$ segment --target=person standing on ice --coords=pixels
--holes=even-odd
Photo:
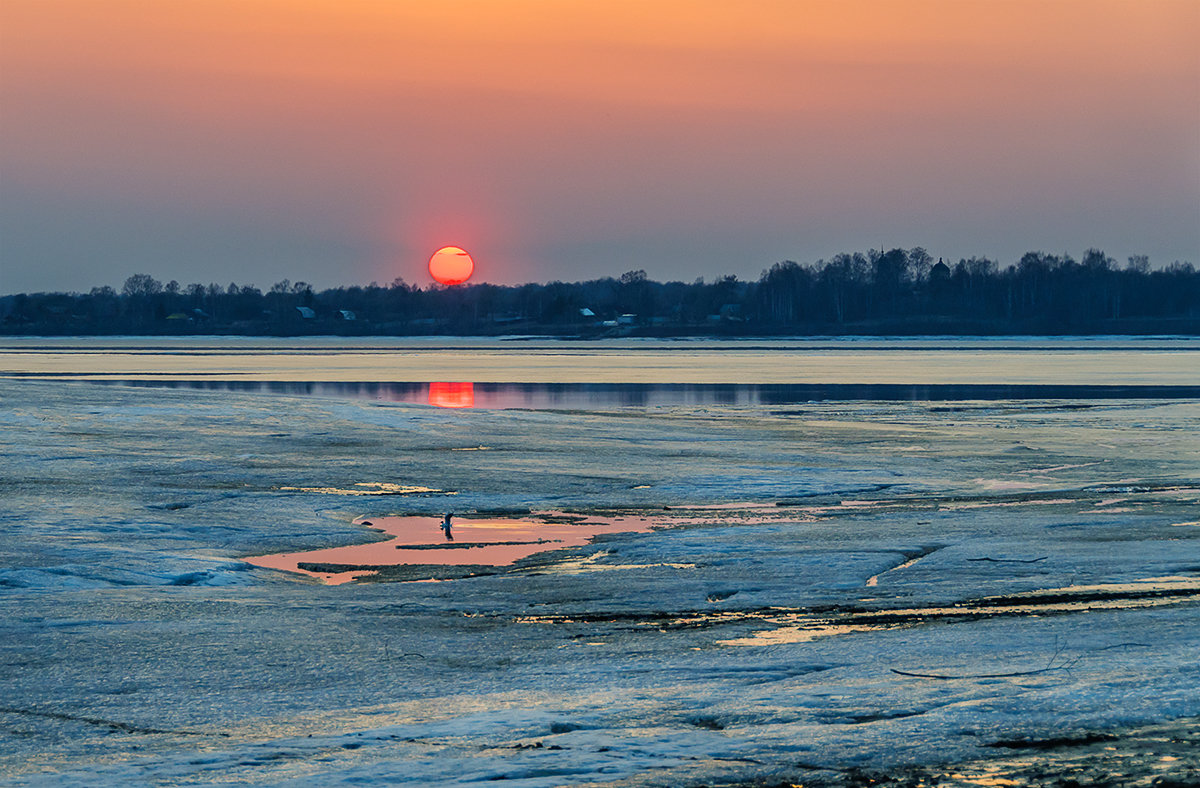
[[[453,541],[453,537],[451,531],[451,520],[453,513],[448,511],[444,516],[441,526],[447,540],[449,541]]]

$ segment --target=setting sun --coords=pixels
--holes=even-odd
[[[444,285],[457,285],[466,282],[473,273],[474,265],[472,258],[465,250],[455,246],[447,246],[438,250],[431,256],[428,267],[431,275],[436,281]]]

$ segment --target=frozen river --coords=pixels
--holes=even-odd
[[[575,343],[489,340],[105,339],[0,340],[0,782],[19,785],[187,784],[235,781],[305,785],[373,782],[421,785],[503,780],[520,785],[854,784],[861,771],[926,769],[951,785],[1001,779],[1032,782],[1038,769],[1128,780],[1197,775],[1194,735],[1200,700],[1200,341],[1181,339],[1054,339]],[[391,515],[428,516],[432,534],[451,509],[466,522],[548,517],[557,532],[577,519],[636,519],[649,525],[495,568],[420,569],[337,586],[247,563],[242,558],[363,543],[381,538],[358,521]]]

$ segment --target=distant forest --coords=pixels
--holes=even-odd
[[[1200,334],[1200,274],[1190,262],[1152,270],[1146,256],[1131,257],[1124,266],[1097,249],[1088,250],[1081,259],[1032,251],[1007,268],[981,256],[945,263],[920,248],[846,254],[804,265],[789,261],[777,263],[752,282],[728,276],[711,281],[655,282],[641,270],[584,282],[506,286],[487,284],[418,287],[397,279],[391,283],[316,290],[304,282],[280,281],[264,293],[254,286],[163,283],[144,273],[128,277],[120,291],[101,286],[86,293],[30,293],[0,297],[0,333],[43,335],[168,335],[213,334],[283,336],[312,335],[476,335],[531,334],[580,337],[631,336],[907,335],[922,334]]]

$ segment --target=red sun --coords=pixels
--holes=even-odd
[[[472,274],[474,269],[474,264],[472,259],[466,251],[456,246],[447,246],[438,250],[431,256],[428,266],[431,276],[438,282],[444,285],[457,285],[466,282]]]

